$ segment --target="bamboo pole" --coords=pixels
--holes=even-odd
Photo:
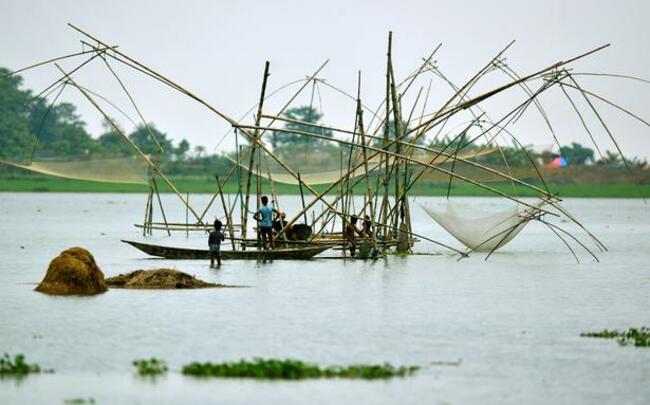
[[[218,175],[215,175],[218,191],[222,204],[227,223],[228,229],[230,236],[233,251],[235,250],[234,231],[233,226],[229,212],[227,207],[222,189],[222,185],[220,183]]]
[[[52,83],[36,95],[32,96],[31,97],[28,103],[29,105],[33,101],[38,99],[44,94],[57,85],[65,80],[65,75],[64,77],[59,78]],[[106,50],[100,50],[94,55],[89,58],[71,70],[68,74],[74,73],[83,67],[102,54],[106,52]],[[59,66],[55,62],[55,66]]]
[[[151,186],[149,183],[147,195],[147,200],[145,206],[145,213],[143,223],[143,236],[146,236],[147,232],[147,228],[149,216],[149,207],[151,203],[152,194],[151,193]]]
[[[431,118],[418,126],[409,130],[407,135],[413,132],[429,126],[438,119],[442,118],[446,116],[467,108],[510,88],[514,86],[527,81],[549,71],[560,67],[590,55],[603,49],[611,45],[610,44],[606,44],[564,61],[560,61],[540,70],[526,76],[522,78],[511,82],[473,98],[468,101],[446,111],[442,109]]]
[[[110,65],[103,55],[99,57],[101,58],[108,69],[117,81],[124,92],[127,96],[143,124],[150,137],[154,140],[159,152],[164,153],[164,151],[161,145],[156,137],[151,130],[141,111],[133,98],[130,93],[121,79]]]
[[[260,204],[260,185],[259,180],[256,184],[256,213],[259,212]],[[260,219],[259,216],[256,222],[257,230],[257,249],[260,250],[261,246],[261,240],[260,223]],[[266,249],[265,245],[263,249]]]
[[[367,146],[365,147],[370,150],[390,156],[401,158],[409,162],[440,171],[453,176],[456,178],[472,184],[518,203],[529,207],[533,207],[532,205],[511,196],[491,187],[475,181],[462,175],[450,171],[441,167],[421,162],[411,157],[400,155],[394,152],[383,149]],[[316,134],[295,130],[285,129],[282,131],[310,136],[342,144],[359,146],[348,141],[338,139],[330,138]],[[346,178],[345,174],[344,176],[332,184],[336,185]],[[364,162],[360,163],[352,169],[353,171],[361,167]],[[239,126],[248,129],[253,129],[256,127],[250,126]],[[257,128],[262,129],[272,130],[274,128]],[[548,213],[554,215],[553,213],[547,212]]]
[[[565,96],[568,100],[576,113],[583,127],[584,128],[597,151],[598,155],[603,159],[603,155],[598,145],[595,140],[591,131],[587,125],[582,115],[573,100],[565,89],[564,85],[560,81],[560,88]],[[553,228],[548,227],[551,229]]]
[[[622,159],[628,173],[631,174],[631,170],[627,161],[627,160],[623,154],[621,149],[618,143],[603,119],[587,95],[582,89],[574,78],[569,75],[569,79],[572,81],[575,86],[581,93],[589,106],[601,124],[612,141],[614,145]]]
[[[171,232],[170,232],[168,224],[161,199],[157,185],[154,175],[151,179],[152,182],[159,206],[168,235],[169,236],[171,236]]]
[[[262,155],[263,160],[265,165],[268,179],[272,197],[272,200],[276,209],[279,211],[281,211],[278,197],[275,186],[275,183],[271,174],[270,168],[268,162],[266,158],[266,155]]]
[[[187,192],[186,195],[186,201],[188,201],[188,203],[186,206],[186,238],[190,237],[189,236],[189,196],[189,192]]]
[[[392,41],[392,31],[389,31],[387,55],[385,102],[385,110],[384,139],[382,148],[387,150],[389,146],[389,142],[390,130],[389,126],[390,102],[390,75],[391,63]],[[381,223],[387,223],[387,217],[389,200],[388,199],[389,171],[388,156],[382,154],[381,157],[385,165],[383,184],[384,191],[382,203],[380,211],[381,213]],[[388,236],[385,232],[387,231],[384,227],[384,239],[388,240]],[[392,108],[396,108],[394,104]]]
[[[252,171],[255,159],[255,153],[260,135],[259,130],[255,130],[251,144],[251,148],[248,167],[245,191],[244,209],[245,215],[243,216],[242,227],[242,236],[245,240],[247,233],[247,229],[250,195],[251,179],[253,174]],[[269,71],[270,63],[266,60],[262,83],[262,87],[260,95],[260,101],[258,105],[257,117],[255,118],[256,126],[259,126],[263,107],[264,99]],[[259,184],[256,188],[259,189]]]
[[[172,190],[176,194],[192,213],[200,223],[199,215],[192,208],[188,206],[189,204],[183,197],[171,181],[160,171],[155,163],[145,154],[139,148],[113,121],[87,92],[82,88],[57,64],[56,65],[59,69],[71,83],[74,86],[80,91],[101,114],[105,119],[113,128],[117,132],[121,135],[151,167]]]
[[[411,142],[407,142],[399,140],[395,140],[394,142],[412,148],[428,152],[436,153],[440,156],[452,159],[456,159],[460,162],[486,171],[499,176],[505,179],[516,183],[535,191],[547,195],[551,195],[547,190],[541,189],[533,185],[489,167],[480,164],[464,158],[455,156],[455,154],[446,152]],[[308,123],[309,122],[279,117],[273,117],[279,120],[304,125],[310,125],[314,127],[333,130],[339,132],[355,135],[356,133],[353,131],[331,127]],[[384,138],[367,134],[366,134],[364,136],[367,138],[375,140],[381,140]],[[270,118],[273,116],[264,115],[263,118]]]
[[[200,221],[202,221],[205,216],[212,205],[216,199],[219,193],[217,190],[212,196],[210,200],[206,206],[200,217]],[[236,168],[237,167],[233,165],[229,172],[227,173],[226,178],[222,181],[225,185],[230,179]]]
[[[228,122],[235,127],[241,128],[237,122],[199,97],[157,72],[118,50],[114,50],[114,53],[135,65],[135,69],[140,71],[178,91],[203,105],[220,117]],[[283,162],[261,142],[258,142],[258,146],[268,155],[280,165],[288,174],[297,179],[296,173]],[[336,208],[331,206],[326,200],[322,199],[322,195],[306,183],[304,187],[331,209],[336,211]],[[101,45],[106,45],[100,39],[69,23],[70,27]],[[250,140],[254,141],[254,135],[246,131],[241,132]]]
[[[370,206],[371,229],[373,249],[376,249],[377,243],[375,221],[375,211],[371,199],[372,194],[368,168],[368,163],[363,116],[363,111],[360,97],[361,79],[361,71],[359,71],[358,78],[357,105],[357,119],[361,142],[365,176],[367,193],[367,199],[364,205],[364,209],[369,202]],[[365,222],[365,215],[364,220]]]
[[[298,172],[299,189],[300,191],[301,200],[303,209],[305,226],[306,225],[308,224],[307,214],[305,208],[305,201],[303,189],[303,183],[300,176],[300,173]]]
[[[400,140],[404,138],[402,125],[401,102],[398,96],[395,84],[394,71],[392,63],[392,58],[389,52],[389,76],[390,90],[393,107],[393,116],[395,131],[395,138]],[[400,212],[400,206],[404,207],[400,195],[400,184],[399,177],[401,161],[398,157],[393,160],[395,176],[395,211]],[[395,145],[395,151],[399,156],[401,153],[401,143],[397,142]],[[395,215],[394,222],[396,226],[399,222],[398,215]]]
[[[90,53],[95,53],[99,50],[100,51],[107,51],[113,48],[117,48],[117,46],[110,48],[93,48],[93,49],[65,55],[53,58],[30,65],[8,73],[4,75],[0,76],[0,81],[17,74],[30,69],[38,67],[65,59]]]

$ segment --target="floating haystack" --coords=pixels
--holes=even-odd
[[[206,282],[180,271],[162,268],[163,269],[143,270],[137,270],[130,273],[117,275],[106,279],[106,284],[112,287],[140,289],[188,289],[205,288],[228,287],[225,285]]]
[[[92,295],[102,293],[108,290],[105,282],[103,273],[97,265],[92,254],[86,249],[79,247],[74,247],[63,251],[55,258],[51,261],[46,274],[44,278],[35,290],[43,293],[55,295]]]

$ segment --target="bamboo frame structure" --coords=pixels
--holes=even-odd
[[[386,58],[385,97],[373,115],[369,125],[364,125],[364,106],[361,100],[361,71],[358,77],[357,96],[352,96],[319,78],[318,74],[329,61],[325,61],[311,76],[296,82],[302,85],[275,115],[264,114],[270,65],[266,61],[259,99],[253,125],[240,123],[181,85],[78,27],[68,24],[96,45],[82,41],[90,49],[41,62],[11,73],[54,63],[63,75],[37,96],[60,88],[59,95],[68,84],[75,87],[151,168],[142,234],[151,234],[153,229],[164,228],[169,236],[179,225],[168,223],[156,181],[156,175],[180,198],[186,209],[185,231],[206,229],[203,220],[218,195],[223,208],[233,249],[237,239],[242,241],[242,249],[246,248],[252,181],[256,178],[255,192],[258,208],[262,189],[262,174],[266,168],[274,203],[278,202],[273,178],[269,166],[271,160],[299,183],[302,208],[289,219],[277,236],[284,234],[300,217],[308,225],[308,211],[312,210],[312,228],[320,219],[322,228],[311,238],[312,242],[331,221],[333,227],[337,217],[341,217],[344,237],[348,217],[364,215],[369,209],[373,248],[395,244],[395,235],[406,232],[411,249],[413,237],[428,240],[457,252],[464,258],[467,253],[412,232],[408,193],[426,171],[435,171],[448,175],[447,194],[449,199],[453,181],[465,182],[526,207],[530,214],[521,220],[540,220],[566,245],[577,260],[576,255],[558,227],[541,219],[543,215],[565,216],[584,230],[601,251],[607,248],[569,212],[559,204],[561,200],[550,192],[534,162],[530,159],[543,184],[542,188],[513,176],[503,151],[499,149],[506,165],[506,173],[459,156],[462,150],[484,136],[489,143],[502,133],[506,133],[528,154],[516,138],[506,128],[521,118],[529,106],[534,105],[546,123],[556,144],[560,144],[550,120],[538,98],[551,87],[559,87],[580,120],[593,143],[598,147],[586,122],[567,89],[579,92],[615,146],[629,173],[630,168],[613,134],[591,100],[599,100],[650,126],[649,122],[619,105],[581,87],[566,65],[606,48],[607,44],[525,75],[520,76],[506,64],[503,55],[515,42],[510,42],[461,86],[456,86],[439,72],[432,59],[440,45],[410,74],[401,82],[397,82],[393,65],[392,32],[388,34]],[[237,163],[222,182],[216,177],[217,189],[200,216],[189,203],[189,194],[185,197],[161,171],[157,164],[148,156],[122,131],[96,102],[91,91],[76,83],[72,75],[96,58],[101,59],[124,92],[160,151],[162,147],[150,129],[134,98],[109,62],[109,57],[156,80],[199,103],[228,123],[235,132],[237,147]],[[263,136],[268,131],[279,131],[335,143],[349,150],[346,168],[341,153],[339,178],[319,192],[301,177],[300,170],[291,167],[264,143]],[[349,130],[283,117],[283,113],[306,87],[312,84],[311,105],[320,82],[354,100],[354,130]],[[443,77],[455,92],[431,114],[425,114],[430,86],[424,99],[421,116],[412,118],[424,89],[421,87],[405,122],[403,104],[404,96],[419,75],[430,71]],[[450,119],[463,111],[469,111],[475,118],[462,133],[464,137],[472,127],[487,121],[489,128],[467,142],[458,140],[454,148],[447,151],[453,141],[440,150],[417,143],[437,126],[439,136]],[[479,103],[516,86],[521,87],[529,98],[498,120],[481,120],[486,113],[480,112]],[[512,182],[513,196],[456,171],[458,162]],[[500,70],[508,76],[508,82],[476,96],[470,96],[470,91],[489,71]],[[232,204],[227,204],[222,186],[236,171],[240,189]],[[92,56],[67,73],[56,61],[86,54]],[[526,187],[538,194],[541,204],[529,203],[516,196],[516,186]],[[237,137],[242,134],[250,144],[250,155],[243,176],[239,161],[243,154]],[[241,209],[241,238],[235,238],[232,216],[238,201]],[[354,187],[362,182],[366,183],[362,207],[355,207]],[[294,123],[310,127],[313,131],[273,127],[276,122]],[[164,223],[153,223],[153,198],[157,198]],[[353,136],[350,141],[322,135],[324,129]],[[431,161],[418,158],[416,152],[434,153]],[[535,79],[544,83],[536,90],[528,84]],[[319,201],[323,208],[318,217],[312,209]],[[326,196],[338,187],[337,195],[330,201]],[[305,200],[304,188],[313,195],[310,201]],[[379,159],[379,165],[369,168],[369,161]],[[196,218],[196,224],[190,224],[189,212]],[[376,175],[377,183],[373,186],[370,181],[371,175]],[[358,170],[363,170],[363,176],[352,176]],[[442,165],[451,162],[451,171]]]

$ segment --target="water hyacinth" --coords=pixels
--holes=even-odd
[[[602,331],[581,333],[581,337],[603,338],[608,339],[616,339],[619,344],[624,345],[633,345],[636,347],[650,347],[650,328],[644,327],[638,328],[630,328],[626,331],[608,330],[606,329]]]
[[[204,363],[194,362],[183,367],[182,372],[186,375],[205,377],[232,378],[277,379],[291,380],[321,378],[381,379],[407,376],[418,370],[419,366],[395,367],[387,363],[380,365],[368,365],[332,366],[323,368],[317,365],[291,359],[271,359],[255,358],[251,360],[241,360],[233,362],[213,363],[208,362]]]
[[[0,376],[23,376],[32,373],[40,373],[41,369],[39,365],[35,364],[30,364],[25,361],[25,356],[22,354],[18,354],[14,356],[13,361],[11,358],[6,352],[0,360]]]
[[[160,359],[154,358],[149,359],[142,359],[133,361],[132,363],[137,369],[139,375],[144,376],[155,376],[163,374],[167,372],[168,368],[165,361]]]

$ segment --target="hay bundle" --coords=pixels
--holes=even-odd
[[[55,295],[92,295],[102,293],[107,290],[103,274],[95,262],[94,258],[88,250],[80,247],[73,247],[62,252],[50,262],[47,272],[44,278],[35,290],[43,293]]]
[[[224,285],[209,283],[198,279],[186,273],[175,270],[162,268],[164,269],[146,270],[137,270],[127,274],[122,274],[112,277],[106,279],[106,284],[112,287],[116,287],[142,289],[187,289],[217,287],[225,287]]]

